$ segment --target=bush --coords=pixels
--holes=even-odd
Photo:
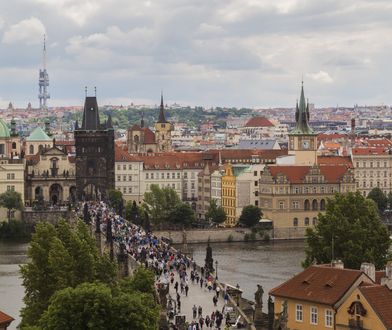
[[[230,234],[227,239],[227,242],[233,242],[233,238],[234,239],[232,234]]]
[[[0,222],[0,239],[28,239],[31,237],[31,233],[30,229],[23,221],[17,220],[11,220],[8,222]]]

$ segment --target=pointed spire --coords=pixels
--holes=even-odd
[[[301,93],[299,103],[299,105],[297,100],[295,117],[296,121],[296,128],[290,133],[293,134],[314,134],[314,132],[309,125],[309,100],[307,103],[305,100],[303,82],[302,80],[301,87]]]
[[[144,128],[144,110],[141,115],[141,128]]]
[[[164,107],[163,98],[163,93],[161,90],[161,99],[160,110],[159,114],[158,123],[166,123],[168,122],[165,117]]]
[[[107,126],[105,126],[109,129],[112,129],[113,127],[112,123],[112,119],[111,114],[108,115]]]
[[[73,129],[78,130],[79,128],[78,120],[76,120],[75,124],[75,128]]]

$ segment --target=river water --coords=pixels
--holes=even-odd
[[[264,287],[264,298],[265,304],[268,298],[267,294],[269,290],[290,278],[302,269],[300,264],[304,257],[304,242],[282,242],[266,244],[256,243],[219,243],[211,244],[213,252],[213,259],[218,261],[218,277],[221,282],[233,285],[239,284],[245,298],[253,300],[258,283]],[[19,312],[23,305],[23,300],[24,291],[19,272],[19,265],[27,261],[26,252],[29,244],[21,243],[10,243],[0,242],[0,310],[16,318],[9,329],[15,329],[20,321]],[[197,263],[203,266],[206,253],[206,244],[194,244],[189,246]]]

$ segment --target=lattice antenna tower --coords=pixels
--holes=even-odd
[[[39,92],[38,96],[39,100],[39,105],[41,110],[47,110],[47,100],[50,99],[50,95],[48,91],[49,83],[49,76],[46,67],[46,35],[44,35],[43,44],[43,58],[42,69],[39,70]]]

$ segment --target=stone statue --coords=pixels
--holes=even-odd
[[[262,286],[258,284],[257,286],[258,288],[256,292],[255,293],[255,299],[256,307],[261,307],[262,309],[263,301],[263,295],[264,291]]]
[[[275,317],[274,312],[274,303],[271,296],[269,296],[268,301],[268,330],[273,330],[274,318]]]
[[[99,209],[97,212],[95,220],[96,230],[95,232],[98,233],[100,233],[101,229],[100,231],[101,214],[101,210]]]
[[[106,234],[106,239],[108,243],[111,243],[112,241],[112,222],[111,218],[109,218],[107,223]]]
[[[86,202],[84,205],[83,216],[83,218],[85,223],[88,224],[90,223],[90,218],[88,205]]]
[[[205,267],[206,272],[207,274],[211,273],[214,269],[213,266],[212,249],[209,243],[210,242],[208,242],[206,250]]]

